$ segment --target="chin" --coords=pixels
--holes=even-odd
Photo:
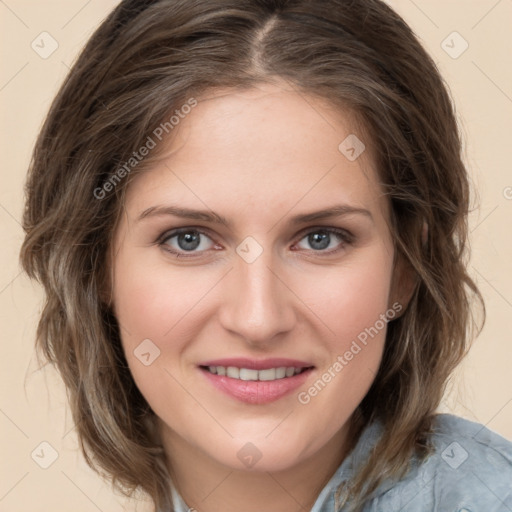
[[[293,467],[309,455],[306,451],[303,438],[300,443],[298,443],[289,438],[287,440],[278,438],[271,440],[262,437],[261,440],[256,439],[250,442],[247,437],[243,439],[234,439],[226,446],[219,445],[219,450],[214,453],[210,453],[211,458],[235,471],[268,472],[275,472],[284,471]],[[314,448],[309,442],[309,449]]]

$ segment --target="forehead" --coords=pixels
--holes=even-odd
[[[154,205],[147,203],[183,202],[192,207],[210,207],[215,210],[214,205],[237,210],[252,207],[258,209],[279,205],[283,208],[289,208],[300,201],[302,208],[317,207],[319,203],[347,201],[359,206],[377,203],[382,195],[372,157],[372,143],[363,135],[353,113],[335,107],[325,100],[295,90],[286,85],[262,84],[256,88],[244,90],[218,90],[197,98],[198,103],[187,115],[183,115],[168,137],[161,142],[165,144],[164,159],[135,178],[127,191],[127,206],[140,209]]]

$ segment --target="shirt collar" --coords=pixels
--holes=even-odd
[[[381,436],[383,431],[383,423],[378,419],[376,419],[366,426],[361,433],[355,447],[346,457],[320,493],[311,511],[312,512],[321,512],[323,506],[328,500],[332,499],[336,490],[342,483],[351,479],[355,474],[356,469],[360,467],[369,456],[370,452]],[[189,509],[171,482],[171,489],[173,504],[175,512],[189,512]],[[370,499],[385,492],[391,488],[396,482],[390,479],[385,479],[378,488],[371,493]]]

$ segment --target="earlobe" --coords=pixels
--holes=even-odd
[[[98,294],[99,300],[104,307],[110,308],[112,304],[112,294],[109,283],[110,281],[106,280],[102,280],[102,282],[99,286]]]
[[[418,276],[410,264],[401,257],[395,266],[389,302],[390,306],[397,303],[401,306],[400,312],[396,317],[401,317],[406,310],[418,284]]]
[[[424,221],[422,229],[422,247],[425,248],[427,244],[428,238],[428,224]]]
[[[99,279],[98,284],[98,297],[103,306],[110,308],[112,307],[113,289],[113,276],[112,257],[110,250],[107,254],[107,260],[105,263],[105,267]]]
[[[109,309],[112,305],[112,297],[111,293],[107,292],[106,290],[102,289],[99,294],[99,299],[102,304]]]
[[[391,289],[389,304],[399,303],[402,307],[399,316],[403,315],[419,283],[419,279],[417,274],[412,266],[403,256],[399,256],[394,268],[393,277],[393,281]],[[428,235],[429,231],[427,222],[425,220],[422,227],[421,238],[422,249],[425,249],[428,243]]]

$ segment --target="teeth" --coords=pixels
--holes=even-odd
[[[250,380],[258,380],[258,371],[249,369],[242,368],[239,373],[240,379],[245,381]]]
[[[239,368],[233,367],[227,367],[226,371],[226,375],[231,378],[239,379],[240,377],[240,372]]]
[[[232,367],[214,366],[209,366],[208,369],[210,373],[246,381],[268,381],[277,380],[293,376],[299,374],[303,370],[302,368],[286,367],[273,368],[262,370]]]
[[[276,380],[276,369],[274,368],[272,369],[259,370],[258,374],[259,380],[262,381]]]
[[[279,367],[278,369],[277,367],[275,371],[276,375],[276,379],[280,379],[285,377],[286,373],[286,368],[284,367]]]

